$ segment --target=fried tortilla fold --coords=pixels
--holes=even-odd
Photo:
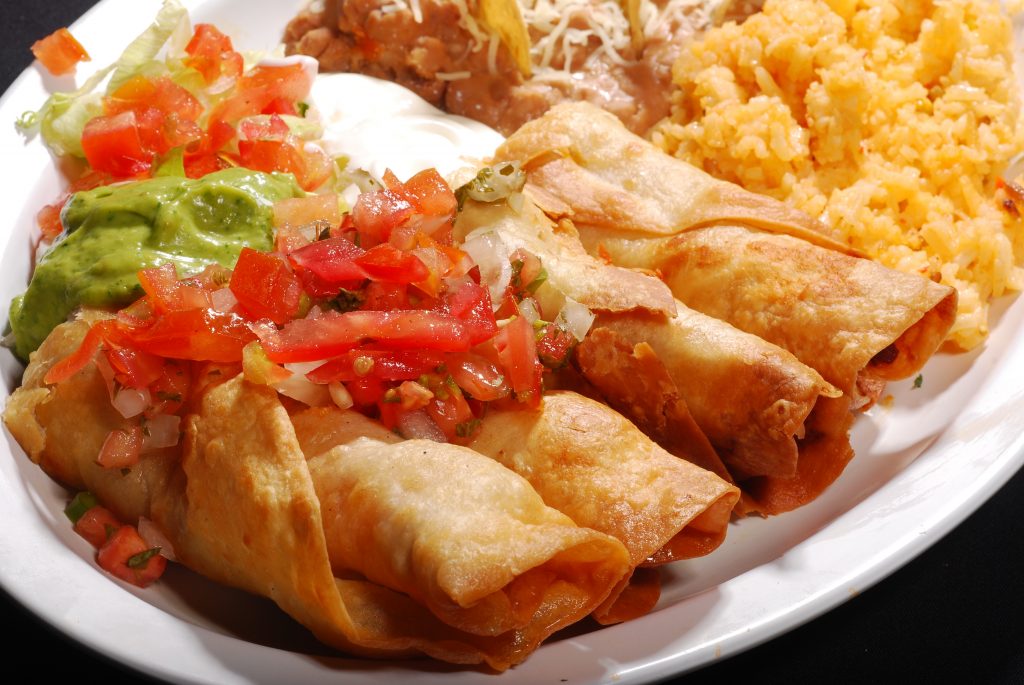
[[[469,446],[524,476],[549,506],[563,512],[578,524],[604,532],[622,541],[628,550],[632,567],[653,566],[708,554],[723,542],[732,510],[739,497],[739,490],[714,474],[668,453],[643,434],[638,428],[608,406],[573,392],[559,391],[547,394],[537,410],[493,409],[482,420],[480,431]],[[628,620],[649,611],[660,596],[659,575],[640,573],[635,584],[627,577],[594,614],[595,619],[605,624]]]
[[[415,598],[448,625],[476,635],[491,636],[517,630],[522,640],[538,643],[550,633],[589,614],[627,572],[622,546],[610,537],[579,526],[563,514],[547,506],[527,481],[495,461],[462,446],[425,440],[408,440],[390,444],[362,437],[311,459],[308,466],[321,501],[329,557],[336,572],[357,571],[371,580]],[[556,622],[535,623],[536,615],[552,616],[551,607],[559,607]]]
[[[742,486],[751,478],[802,479],[799,463],[807,446],[802,439],[819,401],[843,394],[789,352],[715,318],[697,312],[674,300],[661,281],[640,271],[615,267],[585,253],[570,220],[552,221],[527,199],[519,212],[502,203],[483,204],[467,201],[454,229],[457,236],[493,233],[512,248],[523,247],[539,257],[549,278],[534,293],[544,312],[557,312],[566,296],[587,305],[597,316],[592,328],[577,350],[576,363],[585,378],[601,393],[603,399],[665,448]],[[829,412],[830,420],[815,418],[816,435],[823,435],[834,463],[826,471],[837,476],[852,455],[847,433],[850,422]],[[774,514],[804,503],[818,495],[832,481],[816,477],[813,482],[791,483],[803,496],[768,500],[745,497],[742,512]],[[697,449],[702,435],[707,437],[717,454]]]
[[[863,406],[872,403],[887,381],[908,377],[917,372],[943,341],[955,318],[957,291],[918,275],[899,272],[858,256],[827,235],[827,228],[807,215],[776,200],[715,179],[699,169],[674,158],[625,129],[615,118],[588,104],[577,103],[558,106],[512,135],[496,154],[496,160],[521,160],[528,172],[529,187],[549,214],[572,218],[588,251],[608,256],[617,265],[658,270],[676,297],[688,306],[727,322],[785,348]]]
[[[42,386],[46,368],[76,349],[90,326],[85,320],[61,324],[33,356],[21,387],[12,395],[3,419],[31,458],[70,487],[90,489],[124,520],[149,517],[171,541],[177,557],[187,566],[212,579],[270,598],[327,644],[357,655],[391,658],[424,654],[457,664],[485,664],[499,671],[524,660],[550,633],[594,611],[629,570],[629,554],[616,539],[578,526],[543,503],[522,478],[472,450],[460,449],[456,465],[430,464],[452,456],[436,452],[436,443],[406,447],[362,436],[351,455],[338,448],[321,456],[315,469],[308,465],[287,412],[273,389],[248,383],[240,376],[209,385],[185,421],[185,438],[180,448],[144,456],[126,475],[94,464],[106,433],[124,421],[111,406],[103,378],[93,364],[56,386]],[[431,564],[437,572],[418,593],[424,596],[454,587],[456,597],[472,606],[486,586],[508,581],[515,617],[503,633],[480,627],[474,634],[451,626],[413,597],[369,580],[348,568],[336,575],[324,525],[337,538],[336,524],[348,529],[343,534],[374,538],[372,528],[403,533],[372,540],[386,548],[361,551],[374,564],[402,563]],[[485,511],[494,531],[531,531],[524,539],[497,535],[480,549],[486,562],[474,571],[470,552],[486,531],[438,547],[433,537],[441,525],[424,521],[435,509],[445,521],[480,519],[480,486],[492,494]],[[327,484],[337,481],[355,501],[346,512],[334,508],[340,500]],[[461,478],[468,471],[486,476],[486,482]],[[521,572],[529,579],[520,584],[508,576]],[[383,463],[392,465],[392,473],[374,473]],[[517,559],[521,567],[508,570],[506,559]],[[426,461],[404,452],[417,447]],[[391,480],[399,460],[403,474]],[[331,504],[322,508],[318,489]],[[449,551],[457,554],[447,561],[437,561]],[[388,571],[401,577],[401,568]]]

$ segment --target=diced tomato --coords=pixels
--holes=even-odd
[[[400,417],[404,411],[399,402],[387,402],[379,401],[378,406],[379,415],[378,420],[383,426],[389,430],[396,430]]]
[[[131,111],[126,111],[116,115],[95,117],[87,122],[84,128],[81,142],[87,160],[92,168],[98,171],[105,172],[119,178],[126,178],[147,173],[151,167],[153,155],[144,150],[135,113]]]
[[[201,103],[187,90],[166,76],[151,79],[140,74],[130,78],[103,101],[105,114],[111,115],[130,110],[140,112],[151,108],[159,111],[166,115],[174,114],[185,119],[196,121],[204,111]]]
[[[117,529],[98,550],[97,562],[104,570],[127,582],[142,587],[146,587],[162,575],[166,567],[166,558],[156,553],[151,553],[152,549],[139,534],[133,526],[124,525]]]
[[[428,414],[441,429],[450,442],[458,436],[460,425],[472,420],[474,416],[463,394],[455,383],[447,381],[443,385],[442,390],[435,391],[435,397],[430,402],[427,408]]]
[[[183,159],[186,175],[190,178],[199,178],[205,175],[232,166],[222,155],[221,151],[235,138],[235,128],[226,122],[220,121],[213,121],[208,127],[206,132],[201,135],[199,142],[189,145],[184,155]]]
[[[303,156],[304,167],[302,176],[297,178],[299,184],[305,191],[313,191],[324,185],[332,175],[334,171],[334,162],[323,149],[316,145],[300,145],[300,151]]]
[[[93,326],[87,333],[83,341],[73,353],[56,363],[48,370],[43,379],[45,384],[58,384],[74,375],[92,361],[99,349],[102,342],[102,333],[100,328]]]
[[[307,227],[301,226],[294,226],[290,224],[277,227],[275,239],[275,247],[276,251],[282,254],[287,255],[313,242],[306,234]]]
[[[59,236],[63,231],[63,226],[61,220],[61,214],[63,207],[63,203],[46,205],[36,215],[37,224],[41,231],[44,241],[51,242]]]
[[[169,262],[160,266],[139,271],[137,276],[144,291],[149,298],[150,304],[155,312],[160,314],[172,311],[178,311],[188,308],[184,301],[183,285],[178,277],[175,265]]]
[[[131,333],[132,344],[141,350],[169,358],[221,362],[237,362],[241,360],[242,349],[255,338],[245,319],[234,313],[226,313],[207,308],[169,312],[159,317],[150,325]]]
[[[207,83],[212,83],[222,76],[237,77],[242,75],[243,61],[240,54],[234,51],[231,40],[211,24],[200,23],[196,25],[194,34],[186,48],[186,52],[189,56],[185,61],[186,65],[199,71]]]
[[[107,509],[101,506],[94,506],[86,511],[74,524],[74,530],[94,547],[99,548],[106,542],[108,538],[122,526],[121,522]]]
[[[500,330],[494,339],[494,344],[501,362],[517,398],[531,406],[538,406],[541,399],[541,379],[543,368],[537,356],[533,327],[523,316],[517,316]]]
[[[187,178],[200,178],[208,174],[228,168],[232,166],[217,154],[210,153],[200,154],[190,154],[186,153],[183,159],[183,163]]]
[[[61,75],[71,72],[80,61],[89,61],[90,57],[84,48],[73,36],[67,28],[61,28],[46,37],[35,42],[31,47],[32,53],[48,71],[55,75]]]
[[[354,261],[366,252],[347,238],[329,238],[324,240],[316,241],[289,254],[288,257],[309,294],[315,297],[329,297],[337,294],[341,288],[352,289],[356,287],[367,277],[365,271]]]
[[[361,194],[353,207],[352,216],[355,227],[367,245],[374,245],[388,240],[392,231],[411,217],[415,212],[413,205],[403,196],[389,189],[384,189]]]
[[[298,111],[294,102],[283,98],[275,98],[262,109],[262,114],[272,114],[298,116]]]
[[[238,130],[241,139],[248,140],[271,140],[284,141],[290,135],[290,129],[283,119],[277,115],[273,115],[265,119],[244,119],[239,123]]]
[[[156,313],[165,313],[169,311],[181,311],[187,309],[201,309],[210,306],[210,293],[204,289],[179,280],[173,263],[169,262],[157,267],[144,269],[138,272],[138,281],[146,295],[150,296],[150,303]]]
[[[493,337],[498,331],[489,291],[484,287],[467,279],[453,290],[449,290],[444,299],[444,305],[449,313],[464,323],[470,336],[471,345],[475,345]]]
[[[177,360],[164,360],[160,377],[151,384],[150,389],[154,402],[152,413],[175,414],[188,398],[191,384],[191,379],[189,371],[183,363]]]
[[[262,113],[273,102],[280,99],[289,102],[297,102],[306,98],[312,85],[312,76],[301,62],[281,65],[257,65],[237,80],[235,93],[217,106],[211,114],[211,121],[237,122],[242,118]]]
[[[159,357],[126,347],[106,350],[106,358],[115,372],[115,378],[123,386],[137,389],[146,388],[163,376],[164,360]]]
[[[301,155],[296,147],[287,142],[275,140],[254,139],[238,140],[239,159],[241,166],[258,171],[269,172],[279,171],[286,173],[291,173],[298,177],[304,174],[304,163]]]
[[[430,168],[417,173],[403,184],[403,190],[407,197],[411,198],[419,211],[424,214],[436,217],[453,217],[457,209],[457,200],[451,188],[435,168]]]
[[[335,357],[366,342],[373,342],[376,348],[394,350],[419,349],[441,351],[466,351],[469,346],[466,330],[458,320],[439,312],[411,310],[386,312],[368,311],[355,311],[338,314],[333,312],[316,319],[300,319],[289,322],[280,330],[265,328],[259,330],[259,336],[270,360],[280,363],[310,361]]]
[[[306,374],[308,379],[316,383],[326,383],[334,381],[348,382],[371,376],[384,381],[409,380],[418,378],[422,375],[433,371],[445,361],[445,354],[424,350],[367,350],[359,349],[349,351]],[[368,371],[361,373],[357,370],[359,364],[370,367]]]
[[[388,311],[398,309],[411,309],[410,305],[407,286],[403,284],[378,281],[371,281],[364,290],[365,298],[361,308],[367,310],[373,310]]]
[[[560,368],[568,362],[569,354],[577,342],[575,338],[566,328],[555,323],[548,323],[536,338],[536,346],[538,357],[542,364],[550,368]]]
[[[344,384],[351,396],[355,406],[365,408],[377,405],[381,400],[385,391],[384,383],[378,378],[371,376],[367,376]]]
[[[363,270],[370,279],[375,280],[406,284],[425,280],[429,275],[429,271],[422,261],[415,255],[398,249],[387,243],[382,243],[373,247],[365,253],[354,260]]]
[[[275,255],[261,252],[245,247],[241,251],[230,282],[230,289],[242,306],[257,318],[268,318],[279,324],[289,321],[298,311],[302,295],[302,284],[283,259]]]
[[[142,447],[144,436],[141,426],[133,426],[127,429],[115,429],[109,433],[102,446],[96,460],[99,465],[105,468],[125,468],[137,464]]]
[[[331,162],[318,146],[312,146],[307,149],[300,140],[289,136],[287,140],[265,139],[244,139],[238,141],[238,156],[240,164],[247,168],[267,172],[280,172],[293,174],[301,188],[308,191],[316,190],[329,177],[332,170]]]

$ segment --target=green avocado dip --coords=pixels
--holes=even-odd
[[[175,263],[180,277],[198,272],[215,262],[232,268],[243,246],[265,251],[273,248],[272,205],[280,200],[304,195],[291,175],[262,173],[234,167],[196,179],[165,177],[119,185],[102,187],[72,195],[62,214],[64,232],[36,266],[27,291],[11,301],[10,318],[16,353],[24,360],[77,306],[115,308],[129,304],[143,294],[136,272],[170,262]]]

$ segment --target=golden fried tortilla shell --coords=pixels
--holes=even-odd
[[[615,539],[575,524],[568,517],[547,506],[526,480],[501,465],[465,447],[425,440],[408,440],[390,444],[361,437],[311,459],[308,465],[323,507],[324,527],[331,562],[336,571],[355,570],[379,584],[401,591],[424,604],[445,623],[476,635],[497,635],[515,629],[535,634],[536,629],[553,630],[580,619],[598,605],[628,570],[625,551]],[[565,611],[554,627],[530,625],[543,604],[560,604]]]
[[[795,474],[800,456],[797,439],[820,398],[839,395],[837,390],[788,352],[724,323],[680,305],[676,316],[670,319],[636,313],[598,316],[591,333],[578,348],[577,359],[583,374],[612,399],[620,365],[632,366],[635,370],[652,369],[647,375],[638,375],[633,383],[644,389],[683,399],[694,421],[709,439],[734,479],[741,480],[754,476],[788,477]],[[661,364],[636,365],[632,359],[637,345],[648,345]]]
[[[916,373],[942,342],[954,322],[956,291],[915,274],[906,274],[858,257],[846,244],[827,237],[827,228],[794,207],[713,178],[698,168],[670,156],[624,128],[617,119],[584,103],[557,106],[510,137],[495,155],[498,160],[525,159],[529,185],[547,211],[572,219],[588,252],[606,255],[619,266],[655,270],[662,273],[675,296],[692,308],[721,319],[787,349],[838,388],[854,396],[859,406],[868,406],[875,397],[859,395],[864,388],[881,388],[881,384],[866,381],[904,378]]]
[[[631,566],[666,562],[707,553],[722,541],[739,490],[720,478],[663,450],[620,414],[605,405],[572,392],[560,391],[547,394],[538,410],[491,410],[485,417],[471,447],[525,476],[549,506],[566,514],[578,524],[601,531],[621,540],[629,551]],[[594,617],[605,623],[618,596],[615,594]],[[699,530],[691,525],[700,518]],[[626,612],[619,610],[614,615],[624,616]]]
[[[615,116],[585,102],[558,104],[541,117],[525,124],[495,151],[495,161],[521,160],[528,171],[529,185],[540,187],[550,200],[560,200],[573,221],[595,231],[608,226],[613,234],[633,234],[640,238],[666,236],[712,223],[737,222],[768,230],[792,234],[834,249],[850,249],[825,235],[825,227],[806,214],[773,199],[744,190],[737,185],[715,179],[703,171],[667,155],[657,147],[625,129]]]
[[[722,225],[686,232],[662,243],[649,243],[647,260],[636,250],[623,260],[657,265],[675,295],[691,307],[790,350],[799,359],[848,394],[855,395],[859,375],[888,381],[908,377],[917,372],[943,341],[955,319],[957,296],[955,289],[866,260],[827,250],[791,236],[757,232],[748,228]]]

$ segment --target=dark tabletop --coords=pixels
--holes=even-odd
[[[825,615],[773,641],[678,680],[690,684],[729,682],[752,677],[756,683],[840,683],[957,681],[971,683],[1024,683],[1024,475],[1022,471],[972,516],[926,552],[882,582]],[[29,674],[60,682],[64,676],[76,680],[121,682],[140,677],[78,646],[33,617],[0,591],[0,614],[6,635],[2,665],[8,674]],[[94,3],[90,0],[0,0],[0,93],[31,62],[30,43],[59,27],[69,25]]]

